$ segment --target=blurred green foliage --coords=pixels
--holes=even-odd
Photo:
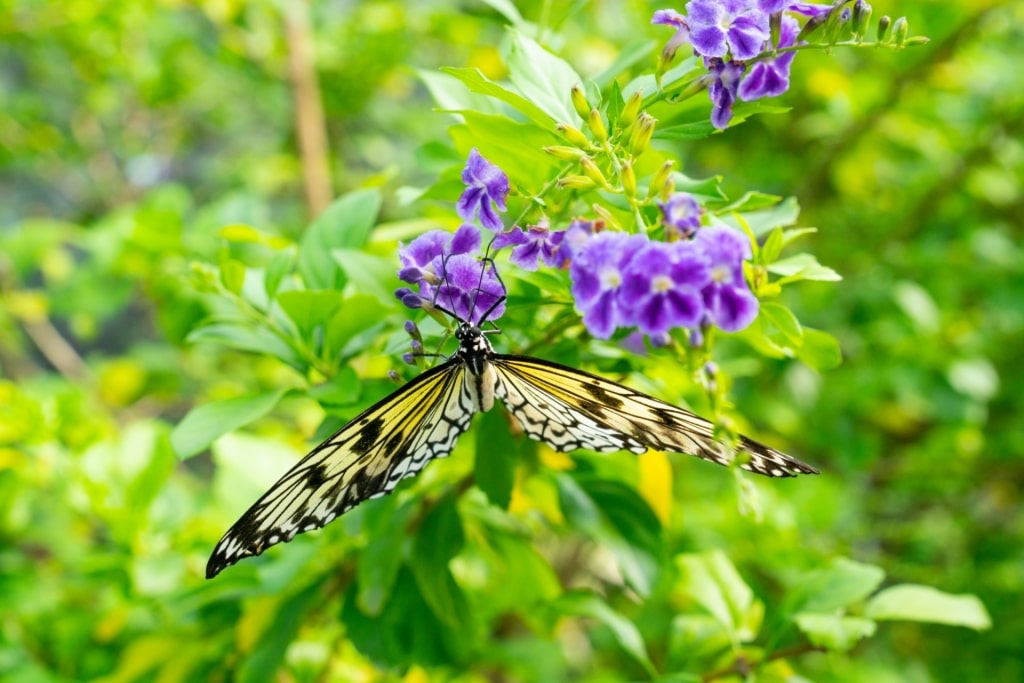
[[[822,467],[824,476],[801,482],[757,482],[763,520],[740,514],[732,474],[684,458],[556,455],[510,437],[498,412],[480,417],[451,458],[433,464],[398,494],[361,506],[327,528],[204,582],[204,561],[222,530],[315,440],[394,387],[385,376],[404,347],[399,306],[391,298],[395,241],[453,220],[443,182],[433,190],[448,205],[403,201],[454,167],[446,126],[419,78],[441,66],[474,67],[495,81],[507,76],[498,54],[509,3],[311,3],[311,23],[339,202],[311,223],[303,203],[282,7],[270,1],[50,3],[0,2],[0,303],[0,677],[11,681],[260,680],[699,680],[684,671],[736,681],[746,661],[773,660],[757,672],[765,680],[922,681],[1019,680],[1024,551],[1021,366],[1024,284],[1021,238],[1023,95],[1012,87],[1022,55],[1024,10],[1012,3],[876,3],[875,14],[905,14],[930,45],[910,51],[839,50],[798,56],[784,116],[759,116],[701,143],[663,142],[692,178],[724,173],[732,196],[753,188],[799,198],[803,224],[820,226],[810,249],[846,281],[788,288],[783,299],[805,323],[839,336],[845,363],[820,375],[795,360],[735,356],[724,361],[738,413],[763,428],[765,439]],[[523,2],[519,14],[546,27],[544,43],[591,79],[634,51],[650,64],[667,35],[648,23],[654,4]],[[572,362],[593,357],[577,340],[552,340],[532,352]],[[473,455],[497,442],[516,457],[492,467]],[[315,300],[279,289],[295,272],[316,292]],[[505,330],[519,351],[539,342],[526,327]],[[244,302],[278,300],[275,318]],[[528,296],[510,320],[533,321]],[[602,358],[599,367],[612,376],[626,366]],[[352,243],[327,242],[343,223]],[[345,269],[324,252],[346,250]]]

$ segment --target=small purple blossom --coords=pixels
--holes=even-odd
[[[673,327],[692,327],[698,325],[706,314],[701,290],[712,281],[707,256],[693,243],[685,240],[672,243],[652,242],[639,249],[630,261],[624,275],[624,281],[620,294],[620,302],[626,313],[623,318],[627,324],[635,324],[641,332],[653,336],[666,334]]]
[[[676,29],[675,33],[666,44],[663,49],[662,54],[665,61],[671,61],[674,57],[679,47],[690,42],[690,33],[686,18],[673,9],[663,9],[656,11],[652,17],[652,24],[673,26]]]
[[[709,60],[709,70],[714,76],[714,80],[709,87],[709,95],[712,102],[711,122],[716,129],[723,130],[727,128],[733,114],[733,106],[736,100],[739,83],[745,67],[744,64],[732,61],[726,62],[716,58]]]
[[[541,258],[548,267],[560,265],[561,259],[556,255],[565,236],[565,231],[551,231],[545,222],[540,225],[528,226],[525,230],[517,225],[512,231],[498,234],[493,241],[492,247],[496,250],[509,246],[514,246],[510,256],[510,262],[526,271],[537,271]]]
[[[816,18],[826,15],[832,10],[833,5],[829,4],[820,4],[793,2],[788,4],[787,9],[809,17]]]
[[[608,339],[618,326],[626,324],[630,314],[622,307],[619,294],[625,279],[625,272],[634,254],[647,243],[646,237],[618,232],[603,232],[588,239],[580,250],[574,254],[570,267],[571,290],[578,310],[582,313],[585,326],[597,338]]]
[[[773,97],[781,95],[788,90],[791,64],[795,56],[792,51],[753,64],[739,86],[738,96],[745,101],[752,101],[762,97]],[[800,29],[798,22],[790,16],[782,16],[778,48],[784,48],[794,46]]]
[[[758,0],[757,5],[760,10],[766,14],[772,14],[786,10],[792,4],[791,0]]]
[[[408,245],[400,245],[399,254],[402,267],[398,273],[401,280],[417,286],[418,292],[406,287],[396,290],[395,296],[408,308],[421,308],[425,306],[435,306],[446,309],[461,319],[481,323],[478,318],[505,294],[493,268],[488,268],[477,258],[481,242],[480,233],[475,226],[464,224],[453,234],[440,230],[431,231],[420,236]],[[496,306],[487,318],[496,320],[504,311],[504,303]]]
[[[657,348],[666,346],[671,342],[671,338],[667,333],[648,336],[638,330],[629,334],[621,340],[621,346],[628,351],[640,356],[646,356],[648,351],[645,338],[652,348]]]
[[[665,202],[659,202],[658,206],[662,213],[667,235],[672,235],[676,237],[688,238],[692,236],[700,226],[701,208],[694,197],[690,193],[680,192],[674,194]]]
[[[756,0],[691,0],[686,6],[691,40],[697,54],[710,58],[724,58],[728,53],[736,60],[750,59],[759,54],[764,43],[770,36],[768,17],[757,5]]]
[[[503,314],[505,309],[504,299],[505,291],[492,268],[481,262],[476,255],[466,254],[458,254],[444,259],[443,268],[443,279],[436,289],[435,305],[455,314],[457,318],[479,325],[485,321],[483,314],[487,313],[486,319],[495,320]],[[438,265],[440,271],[441,265],[439,257]]]
[[[736,332],[748,326],[757,316],[759,303],[747,286],[743,273],[743,260],[751,258],[751,247],[746,237],[734,229],[722,226],[710,226],[702,229],[695,235],[694,242],[707,256],[710,267],[710,281],[702,291],[709,321],[726,332]]]
[[[500,232],[504,226],[495,209],[504,212],[507,208],[506,199],[510,189],[508,177],[499,167],[489,162],[474,147],[470,152],[466,165],[462,173],[462,179],[467,187],[457,202],[457,212],[462,219],[468,221],[479,215],[480,224],[485,228],[494,232]]]

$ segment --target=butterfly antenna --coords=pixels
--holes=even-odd
[[[492,257],[486,255],[481,259],[484,266],[481,270],[481,278],[477,291],[482,293],[483,275],[488,264],[489,265],[501,288],[501,293],[480,318],[480,325],[487,321],[493,311],[507,299],[507,289],[496,267],[496,263]],[[494,329],[487,332],[501,333],[494,321],[490,321]],[[490,246],[488,244],[488,253]]]
[[[459,322],[465,322],[455,311],[455,305],[452,296],[451,287],[448,287],[449,308],[446,308],[436,303],[440,294],[442,284],[448,283],[447,264],[450,254],[445,254],[442,256],[441,281],[435,289],[431,304],[433,307]]]

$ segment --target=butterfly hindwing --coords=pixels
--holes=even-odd
[[[638,454],[650,449],[687,453],[726,466],[731,464],[733,456],[729,449],[714,438],[714,428],[710,422],[686,410],[592,374],[540,359],[515,355],[496,355],[493,360],[498,379],[495,390],[528,436],[561,451],[585,448],[597,451],[629,450]],[[742,436],[738,443],[743,469],[767,476],[781,477],[818,472],[813,468],[785,454]]]
[[[283,541],[289,541],[298,533],[321,527],[362,501],[389,493],[402,478],[418,473],[429,460],[449,455],[459,435],[468,428],[477,407],[466,383],[466,366],[460,359],[453,359],[422,374],[356,417],[302,459],[275,484],[229,529],[216,546],[207,566],[207,578],[211,578],[228,566],[245,557],[262,553],[266,548]]]

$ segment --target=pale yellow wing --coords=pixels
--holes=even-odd
[[[515,355],[498,355],[492,361],[498,375],[495,393],[502,400],[528,436],[563,452],[583,448],[604,452],[627,450],[640,454],[649,449],[686,453],[729,467],[735,457],[743,469],[767,476],[780,477],[819,473],[816,469],[783,453],[745,437],[740,437],[736,454],[715,439],[712,423],[686,410],[593,374],[540,359]]]
[[[425,372],[363,412],[310,452],[265,493],[226,533],[214,549],[207,566],[207,578],[211,578],[227,567],[243,558],[261,553],[270,546],[291,540],[296,534],[322,527],[362,501],[387,494],[405,477],[416,474],[432,459],[448,456],[458,437],[470,424],[476,407],[464,380],[466,369],[462,361],[454,359]]]

